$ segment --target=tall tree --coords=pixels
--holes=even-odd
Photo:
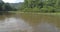
[[[48,12],[53,12],[60,11],[60,0],[25,0],[24,5],[25,9],[23,10],[27,9],[26,10],[31,11],[32,9],[32,12],[35,8],[35,11],[41,11],[39,12],[43,11]],[[31,10],[29,10],[29,9],[30,9]]]

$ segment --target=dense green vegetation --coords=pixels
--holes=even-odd
[[[27,12],[34,12],[45,13],[49,13],[60,12],[60,0],[24,0],[24,2],[22,3],[6,3],[2,2],[4,1],[0,2],[0,12],[2,11],[6,12],[4,11],[14,11]]]
[[[9,3],[4,3],[3,0],[0,4],[0,11],[11,11],[15,9],[14,7],[12,8]]]
[[[1,0],[0,1],[0,14],[7,13],[9,11],[16,11],[17,9],[11,6],[10,3],[5,3]]]
[[[45,12],[43,13],[47,12],[49,13],[54,12],[60,12],[60,0],[25,0],[24,3],[21,8],[20,11],[29,12]]]

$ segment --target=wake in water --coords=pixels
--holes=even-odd
[[[11,31],[19,32],[24,32],[22,31],[27,32],[32,32],[32,28],[33,27],[29,26],[30,25],[25,22],[24,21],[24,20],[17,18],[10,17],[12,18],[7,18],[4,20],[5,21],[1,23],[0,26],[0,32],[13,32]],[[19,30],[20,31],[18,31],[18,30]]]

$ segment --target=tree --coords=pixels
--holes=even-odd
[[[2,7],[4,4],[3,0],[0,4],[0,11],[3,11]]]
[[[13,8],[8,4],[10,3],[5,3],[2,1],[0,1],[0,15],[9,11],[12,11],[16,9],[14,8]]]
[[[27,11],[33,11],[35,9],[34,13],[35,11],[44,12],[53,12],[60,11],[60,0],[25,0],[24,5],[23,4],[24,9],[22,10]],[[26,8],[27,8],[27,9],[26,10]],[[28,10],[29,9],[31,10]],[[37,11],[37,9],[38,9],[38,10]]]

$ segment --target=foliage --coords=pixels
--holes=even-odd
[[[0,11],[10,11],[15,9],[16,8],[12,8],[9,3],[4,3],[3,1],[1,2],[0,3]]]
[[[41,8],[41,12],[57,12],[55,10],[56,8],[49,6]]]
[[[49,12],[47,13],[56,12],[60,12],[60,0],[25,0],[23,6],[21,7],[24,7],[20,9],[23,9],[20,11],[22,11],[25,10],[23,11],[34,12],[38,12],[36,11],[41,12]]]
[[[9,11],[17,10],[13,7],[13,8],[8,4],[10,3],[4,3],[2,0],[0,3],[0,15],[6,12],[7,13]]]

